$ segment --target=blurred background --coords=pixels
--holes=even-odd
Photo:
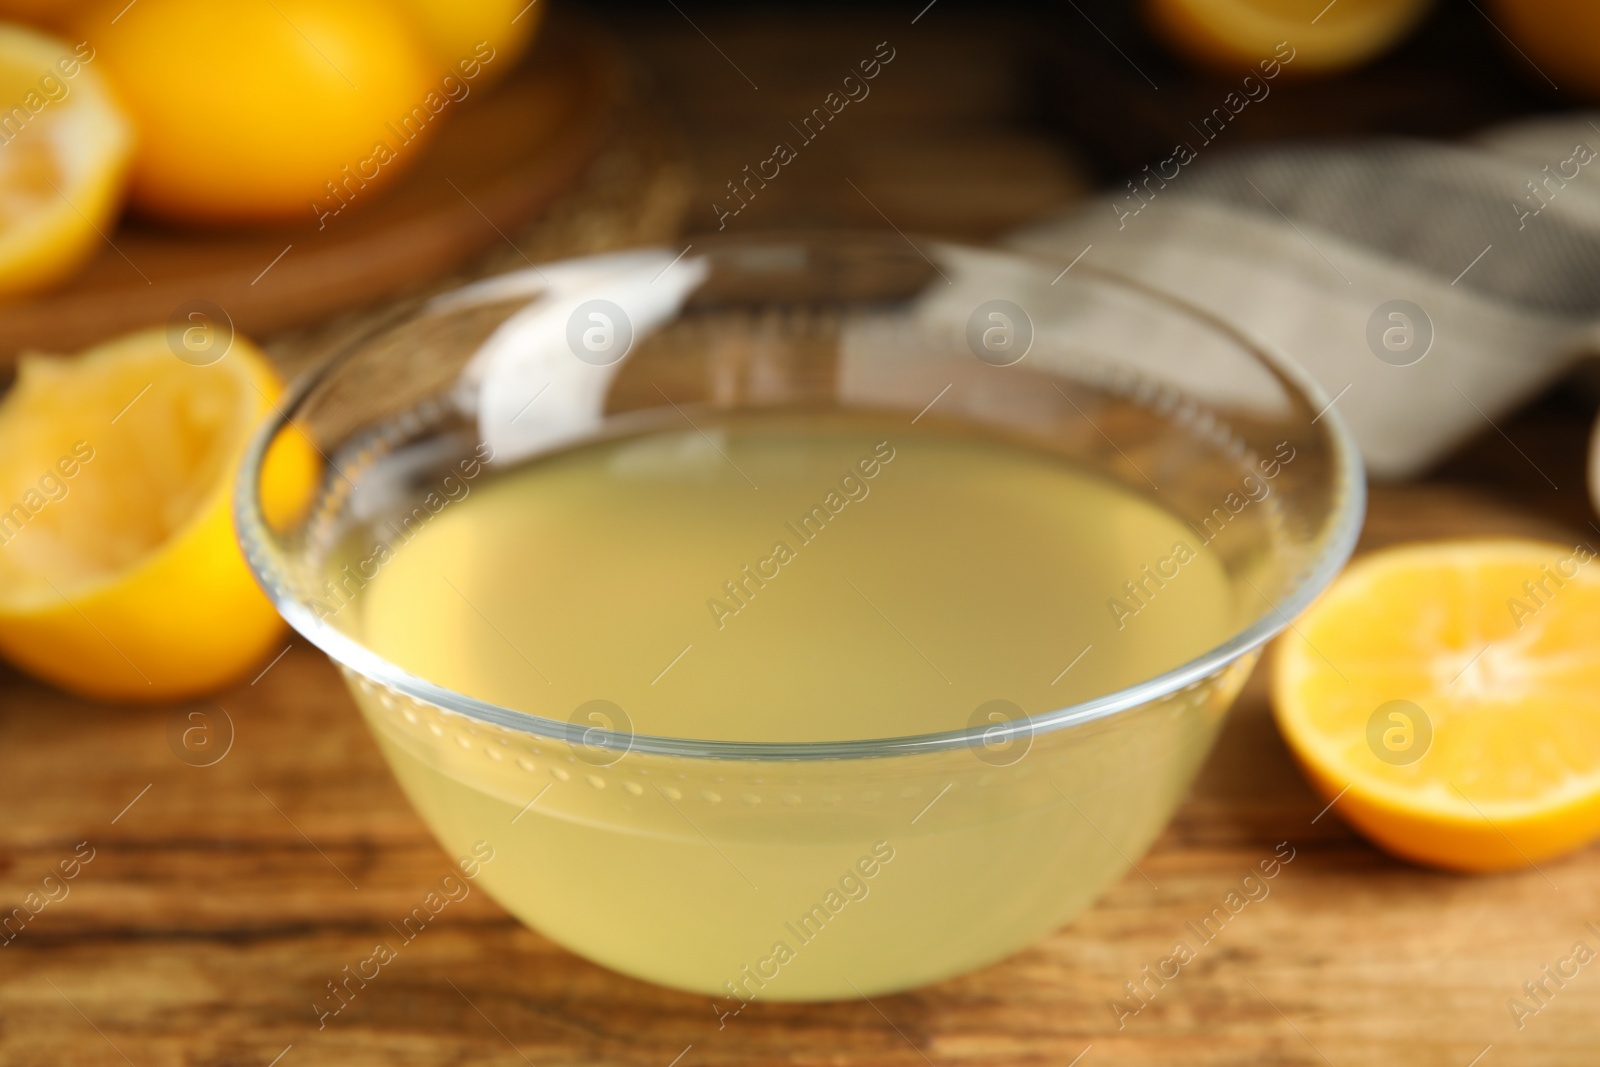
[[[0,10],[0,488],[0,538],[55,522],[79,413],[123,419],[154,441],[170,409],[139,409],[146,364],[208,366],[234,351],[253,378],[252,419],[266,417],[289,379],[365,328],[462,282],[533,264],[644,245],[686,250],[714,234],[852,230],[1043,249],[1063,261],[1108,255],[1103,232],[1134,233],[1119,255],[1162,257],[1164,236],[1135,217],[1167,191],[1227,203],[1216,187],[1229,160],[1260,160],[1252,211],[1318,251],[1345,241],[1415,269],[1426,290],[1504,310],[1506,326],[1461,359],[1482,369],[1470,409],[1445,390],[1347,403],[1375,478],[1361,551],[1430,538],[1501,535],[1600,545],[1587,467],[1600,387],[1586,333],[1600,309],[1600,206],[1587,166],[1600,141],[1600,11],[1578,0],[1065,0],[1058,4],[772,4],[445,0],[122,0],[101,4],[9,0]],[[330,1030],[305,1005],[443,870],[441,853],[393,783],[332,666],[255,603],[241,561],[215,571],[186,563],[121,601],[128,634],[171,624],[208,648],[203,664],[175,660],[155,702],[125,707],[115,658],[85,659],[61,635],[80,623],[28,621],[29,558],[0,556],[0,875],[1,905],[24,908],[0,947],[0,1061],[11,1063],[744,1063],[1255,1063],[1576,1064],[1592,1062],[1600,1027],[1600,980],[1576,963],[1575,939],[1599,946],[1600,859],[1591,846],[1549,866],[1467,880],[1391,859],[1325,812],[1272,723],[1264,670],[1250,682],[1190,800],[1123,889],[1052,938],[1003,966],[873,1004],[762,1005],[724,1034],[702,999],[633,982],[569,955],[474,894]],[[230,410],[165,443],[182,474],[155,490],[106,474],[95,498],[107,538],[45,550],[103,568],[166,544],[162,523],[120,535],[119,517],[152,494],[226,518],[225,487],[249,426]],[[1240,920],[1183,984],[1129,1019],[1112,1002],[1280,841],[1296,856],[1268,904]],[[1198,290],[1188,295],[1318,371],[1315,336],[1297,353],[1291,329]],[[1309,142],[1335,156],[1260,156]],[[27,370],[32,354],[89,356]]]

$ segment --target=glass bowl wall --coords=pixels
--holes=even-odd
[[[713,996],[720,1012],[754,999],[832,999],[904,989],[1000,960],[1061,925],[1123,877],[1156,837],[1189,787],[1263,644],[1309,603],[1348,558],[1362,517],[1364,480],[1351,441],[1308,379],[1219,322],[1130,281],[1042,259],[870,235],[695,240],[704,278],[664,324],[638,337],[608,383],[589,438],[729,411],[858,408],[970,427],[1060,456],[1156,501],[1194,530],[1196,550],[1216,553],[1236,594],[1232,635],[1194,660],[1120,691],[1008,721],[935,734],[831,743],[743,743],[609,731],[569,721],[568,709],[501,708],[408,674],[361,644],[353,613],[326,610],[328,557],[377,476],[398,456],[423,457],[397,491],[423,491],[428,474],[471,454],[481,432],[462,375],[486,338],[535,299],[530,276],[418,305],[340,350],[297,387],[278,422],[262,431],[245,466],[235,510],[246,555],[281,613],[340,666],[375,737],[411,801],[453,858],[491,853],[476,882],[526,923],[574,951],[626,974]],[[274,527],[263,518],[255,490],[265,450],[287,432],[309,437],[327,461],[319,497],[302,520]]]

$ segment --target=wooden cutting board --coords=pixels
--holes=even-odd
[[[463,265],[489,246],[506,241],[572,184],[605,142],[626,92],[625,66],[613,45],[593,27],[574,17],[552,16],[530,53],[507,81],[460,104],[409,172],[368,204],[355,203],[319,228],[308,205],[305,226],[230,232],[187,231],[135,218],[125,219],[93,261],[62,289],[0,307],[0,371],[24,350],[71,351],[130,329],[164,323],[186,302],[205,299],[223,309],[238,330],[259,337],[410,291]]]

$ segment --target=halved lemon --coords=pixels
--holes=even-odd
[[[1312,784],[1344,819],[1381,847],[1406,859],[1456,870],[1488,870],[1527,866],[1582,845],[1600,834],[1600,561],[1593,546],[1520,540],[1427,542],[1374,553],[1354,564],[1278,644],[1273,687],[1277,723]]]
[[[0,24],[0,297],[42,290],[72,272],[102,244],[121,205],[134,138],[132,128],[92,62],[94,52],[19,26]]]
[[[1270,62],[1274,77],[1279,69],[1290,75],[1329,73],[1358,66],[1397,44],[1425,14],[1432,0],[1179,0],[1145,0],[1146,20],[1171,47],[1203,65],[1229,72],[1250,71]]]
[[[282,385],[263,353],[239,336],[218,360],[203,366],[176,356],[164,330],[149,330],[93,349],[76,358],[24,356],[16,383],[0,403],[0,654],[29,672],[79,694],[111,701],[162,701],[201,695],[243,675],[282,640],[281,620],[254,582],[234,538],[229,501],[236,468],[250,433],[278,398]],[[284,433],[269,456],[262,487],[264,509],[281,521],[304,503],[318,471],[318,457],[303,437]]]

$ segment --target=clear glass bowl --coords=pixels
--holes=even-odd
[[[958,422],[1051,452],[1157,501],[1218,555],[1235,595],[1232,635],[1197,658],[1127,688],[1029,717],[974,720],[971,728],[918,736],[789,745],[656,736],[493,705],[409,674],[362,645],[350,614],[326,611],[328,555],[374,497],[416,494],[472,448],[480,429],[463,373],[487,337],[536,299],[537,272],[524,272],[414,306],[342,349],[301,382],[246,457],[235,506],[242,545],[258,579],[287,621],[340,665],[370,728],[412,802],[451,856],[480,857],[476,883],[530,926],[588,959],[653,982],[709,994],[720,1013],[754,999],[820,1000],[899,990],[971,970],[1015,953],[1088,906],[1150,846],[1187,790],[1262,645],[1311,602],[1349,557],[1365,507],[1361,462],[1339,418],[1307,377],[1221,322],[1134,282],[1068,263],[890,237],[843,235],[694,241],[693,256],[668,269],[706,272],[658,327],[639,330],[590,419],[561,444],[696,413],[855,407]],[[256,488],[265,451],[283,433],[305,434],[328,461],[318,496],[302,520],[274,528],[262,516]],[[407,474],[368,491],[400,456]]]

